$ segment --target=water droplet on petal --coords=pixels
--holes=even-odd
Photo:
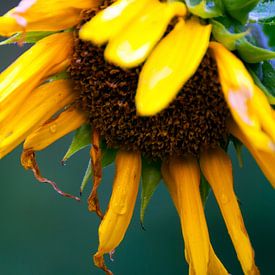
[[[49,129],[51,133],[56,133],[57,129],[57,126],[58,125],[54,124],[50,126]]]

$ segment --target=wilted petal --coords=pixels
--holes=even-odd
[[[129,68],[136,67],[144,61],[153,48],[163,35],[171,19],[177,15],[185,15],[186,11],[186,8],[184,4],[179,2],[163,3],[156,1],[151,1],[137,17],[124,29],[111,39],[105,50],[105,57],[107,61],[121,67]]]
[[[142,69],[139,80],[136,97],[136,102],[137,110],[140,115],[147,116],[154,115],[169,105],[169,104],[175,97],[185,83],[196,71],[207,49],[211,32],[211,25],[203,25],[196,19],[192,19],[185,22],[181,19],[173,30],[162,40],[149,57]]]
[[[48,121],[29,135],[26,139],[24,143],[24,150],[32,149],[34,151],[38,151],[44,149],[62,137],[75,130],[87,121],[87,118],[85,114],[81,112],[75,107],[71,107],[63,112],[55,118]]]
[[[244,225],[241,212],[233,189],[232,166],[231,161],[227,154],[221,149],[213,149],[201,154],[200,159],[200,165],[203,173],[211,186],[225,221],[227,228],[243,270],[245,274],[260,274],[254,262],[254,252]]]
[[[49,36],[41,40],[23,54],[11,65],[3,72],[0,75],[0,123],[9,116],[12,118],[18,107],[22,105],[24,101],[35,88],[50,75],[57,73],[66,69],[70,62],[70,58],[72,51],[73,44],[72,41],[72,34],[68,33],[61,33]]]
[[[179,159],[174,159],[164,163],[162,167],[162,174],[177,210],[180,216],[185,247],[185,253],[186,259],[190,266],[189,274],[215,274],[224,275],[228,273],[217,257],[210,243],[206,221],[199,191],[200,173],[196,160],[190,157],[191,158]],[[211,273],[214,269],[216,273]]]
[[[107,211],[99,227],[99,244],[98,251],[94,256],[94,261],[96,265],[110,274],[110,273],[104,263],[103,255],[106,253],[111,253],[120,243],[123,239],[132,217],[133,212],[137,196],[141,172],[141,160],[140,153],[134,152],[118,151],[115,162],[116,166],[116,173],[114,181],[112,194]]]
[[[0,159],[11,151],[18,145],[34,130],[43,124],[53,115],[61,109],[72,102],[76,99],[76,95],[71,85],[71,82],[67,80],[60,80],[42,85],[38,88],[29,96],[27,101],[17,110],[12,119],[8,119],[1,122],[0,131]]]

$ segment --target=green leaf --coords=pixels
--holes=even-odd
[[[271,63],[268,62],[266,61],[262,63],[263,80],[262,81],[265,87],[270,91],[272,95],[275,95],[275,70],[271,64]]]
[[[223,15],[223,8],[222,1],[220,0],[200,0],[202,1],[196,0],[186,0],[185,2],[188,7],[189,11],[194,14],[200,17],[205,19],[210,18],[217,17]]]
[[[145,159],[143,159],[142,166],[142,186],[141,199],[141,203],[140,216],[141,224],[143,224],[144,219],[145,211],[162,177],[161,175],[160,168],[160,163],[156,162],[150,162]]]
[[[231,138],[233,143],[233,144],[236,154],[239,164],[239,165],[242,169],[243,165],[242,150],[242,145],[243,145],[239,140],[232,136]]]
[[[237,20],[243,24],[245,24],[246,23],[248,19],[248,15],[251,10],[258,4],[259,0],[223,0],[223,1],[225,8],[230,15]]]
[[[275,57],[275,52],[262,48],[256,46],[251,43],[245,38],[240,38],[236,43],[236,48],[238,52],[242,59],[248,63],[256,63],[267,60],[274,59]]]
[[[56,32],[46,32],[42,31],[44,32],[32,32],[22,33],[18,33],[7,39],[1,42],[0,41],[0,46],[9,44],[20,43],[35,43],[40,40]]]
[[[89,160],[88,165],[83,178],[80,188],[80,196],[83,192],[83,191],[87,185],[88,181],[91,179],[92,175],[91,160]]]
[[[86,124],[86,125],[81,126],[76,132],[74,137],[68,150],[63,158],[63,162],[67,161],[70,157],[82,149],[91,144],[91,129],[90,125]]]
[[[250,12],[249,17],[250,22],[255,22],[265,24],[269,24],[274,25],[275,23],[275,2],[273,1],[268,1],[264,2],[261,2]]]
[[[200,188],[201,197],[203,205],[205,206],[210,192],[211,190],[211,188],[208,182],[204,176],[203,173],[201,173]]]
[[[261,71],[261,80],[255,71],[250,67],[247,68],[255,83],[264,93],[266,96],[268,101],[271,105],[275,105],[275,93],[274,88],[275,86],[273,86],[270,90],[266,87],[264,85],[262,82],[263,77]],[[274,71],[273,72],[274,74]]]
[[[212,27],[212,33],[215,39],[216,40],[224,45],[227,49],[231,50],[231,51],[236,49],[235,45],[238,39],[242,38],[243,37],[248,34],[248,30],[247,32],[237,33],[232,33],[221,23],[213,19],[211,21]]]
[[[117,152],[117,150],[116,149],[108,148],[105,143],[102,142],[101,144],[102,160],[102,166],[103,168],[109,165],[114,162]]]

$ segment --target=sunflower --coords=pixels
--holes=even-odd
[[[204,0],[195,5],[190,2],[147,0],[121,0],[115,1],[77,0],[22,0],[19,5],[0,18],[0,35],[10,37],[1,44],[33,42],[33,46],[23,54],[0,75],[0,157],[4,157],[24,141],[21,161],[24,168],[32,170],[38,180],[49,183],[62,195],[79,199],[59,190],[55,183],[42,176],[35,159],[35,154],[70,132],[77,130],[69,155],[86,145],[84,140],[87,136],[91,145],[91,159],[84,182],[92,175],[94,185],[88,200],[89,210],[97,213],[102,220],[99,229],[99,245],[94,257],[94,263],[108,274],[112,274],[104,262],[104,254],[113,252],[122,240],[130,223],[138,193],[140,180],[142,176],[142,214],[159,181],[163,178],[180,218],[185,246],[185,258],[189,265],[190,274],[229,274],[215,253],[210,241],[203,205],[209,183],[219,206],[244,274],[259,274],[254,258],[254,252],[247,234],[238,202],[234,192],[231,160],[226,151],[229,143],[233,141],[237,149],[243,144],[247,147],[274,188],[275,174],[272,169],[275,158],[275,115],[270,105],[275,101],[248,65],[252,59],[257,62],[274,58],[274,53],[257,47],[246,40],[247,32],[230,33],[221,19],[231,20],[237,26],[245,27],[248,13],[259,1],[223,1],[210,7]],[[115,159],[116,172],[109,205],[105,214],[101,211],[97,194],[102,176],[102,168]],[[262,53],[259,61],[256,56],[258,52]]]

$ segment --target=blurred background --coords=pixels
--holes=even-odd
[[[21,147],[0,161],[0,273],[4,275],[72,275],[105,274],[93,266],[92,255],[97,249],[97,231],[99,220],[96,215],[88,212],[86,204],[86,200],[91,186],[87,187],[80,203],[60,196],[48,185],[37,182],[30,171],[25,171],[20,165],[20,157]],[[173,275],[188,274],[188,269],[184,259],[183,246],[179,220],[163,183],[154,195],[145,217],[145,225],[146,231],[142,230],[139,221],[139,214],[140,196],[138,200],[134,217],[123,242],[117,249],[112,263],[106,256],[106,263],[116,275],[146,275],[166,274]],[[230,151],[233,161],[236,193],[241,203],[241,208],[248,231],[255,250],[256,262],[262,274],[274,274],[275,244],[275,192],[266,180],[248,152],[244,149],[244,168],[239,168],[235,155],[230,147]],[[80,183],[84,174],[89,157],[88,148],[70,159],[64,167],[60,162],[70,143],[71,135],[59,141],[43,152],[38,154],[37,158],[43,175],[55,181],[63,191],[78,195]],[[213,246],[221,260],[232,274],[242,274],[241,269],[214,198],[211,194],[207,203],[206,212],[209,229]],[[24,49],[14,45],[0,47],[0,69],[2,70],[18,57]],[[114,167],[110,166],[104,172],[104,180],[100,190],[100,197],[102,205],[106,207],[111,190]],[[18,1],[1,1],[0,8],[1,15],[19,2]]]

